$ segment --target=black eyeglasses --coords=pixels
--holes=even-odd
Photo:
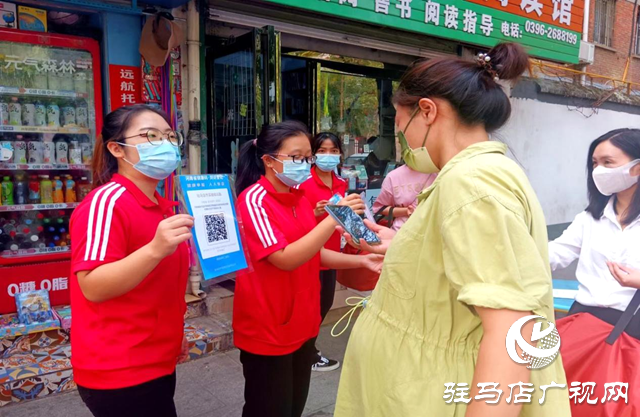
[[[275,154],[274,156],[282,156],[290,158],[295,164],[301,164],[305,162],[310,163],[308,164],[313,164],[317,161],[315,156],[310,156],[308,157],[297,155]],[[279,159],[275,158],[273,158],[277,160]]]
[[[129,137],[125,137],[122,139],[128,139],[138,137],[142,137],[146,138],[149,143],[155,146],[161,145],[163,140],[166,139],[173,145],[178,147],[182,145],[184,140],[183,136],[180,132],[174,131],[168,131],[164,133],[157,129],[150,129],[146,132],[135,135]]]

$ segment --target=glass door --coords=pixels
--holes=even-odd
[[[225,44],[216,44],[207,51],[210,95],[210,115],[213,149],[209,149],[211,172],[236,174],[238,153],[241,146],[248,141],[255,139],[263,124],[280,122],[280,54],[279,35],[271,26],[254,30],[237,38],[225,40]]]

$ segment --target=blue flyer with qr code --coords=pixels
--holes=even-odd
[[[195,219],[193,230],[194,243],[201,266],[204,278],[208,280],[215,278],[247,268],[247,262],[245,257],[239,230],[231,187],[228,175],[194,175],[192,176],[179,176],[179,194],[182,205]]]

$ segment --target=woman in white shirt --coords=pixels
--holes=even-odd
[[[576,300],[569,313],[588,312],[605,321],[615,323],[616,319],[626,308],[640,283],[640,277],[633,282],[628,275],[639,275],[640,265],[640,193],[636,192],[640,173],[640,129],[619,129],[606,133],[590,145],[588,164],[588,184],[589,204],[586,210],[578,215],[562,236],[549,244],[550,263],[553,270],[564,268],[578,258],[576,277],[580,284]],[[640,326],[637,333],[640,338]]]
[[[640,129],[617,129],[603,135],[590,145],[588,163],[588,188],[589,204],[586,210],[578,215],[562,236],[549,244],[549,257],[552,269],[565,268],[578,258],[576,277],[579,283],[578,293],[567,317],[556,321],[562,342],[561,353],[568,381],[594,381],[596,385],[590,399],[603,398],[604,382],[625,381],[629,376],[626,371],[640,355],[640,313],[633,316],[620,337],[626,340],[605,347],[605,338],[610,337],[612,330],[630,303],[640,285],[640,193],[637,188],[640,171]],[[580,403],[571,402],[572,415],[581,417],[622,415],[625,404]],[[640,399],[631,389],[628,404]],[[611,362],[611,357],[618,358],[618,362]]]

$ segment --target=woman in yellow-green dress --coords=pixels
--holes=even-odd
[[[505,155],[507,146],[489,140],[489,134],[504,125],[510,116],[510,101],[497,81],[517,79],[528,66],[528,57],[519,45],[500,44],[474,62],[451,59],[430,60],[413,65],[404,76],[395,99],[396,125],[405,163],[414,170],[425,173],[439,173],[436,182],[419,195],[419,205],[409,220],[395,236],[387,229],[373,226],[383,240],[383,245],[371,247],[362,242],[364,249],[386,254],[381,279],[353,329],[345,357],[335,413],[335,417],[476,417],[483,416],[570,417],[568,387],[547,389],[541,405],[542,385],[567,384],[560,356],[544,368],[531,370],[510,358],[505,347],[506,334],[513,323],[526,316],[539,315],[554,323],[551,278],[547,250],[546,224],[540,204],[523,171]],[[478,383],[499,383],[495,388],[502,391],[497,405],[474,397],[480,393]],[[510,384],[533,384],[534,389],[528,402],[513,403],[520,389],[515,385],[512,399]],[[465,383],[469,390],[456,392],[470,402],[456,401],[444,392],[447,383],[455,383],[454,391]],[[534,321],[528,321],[521,333],[530,344]]]

